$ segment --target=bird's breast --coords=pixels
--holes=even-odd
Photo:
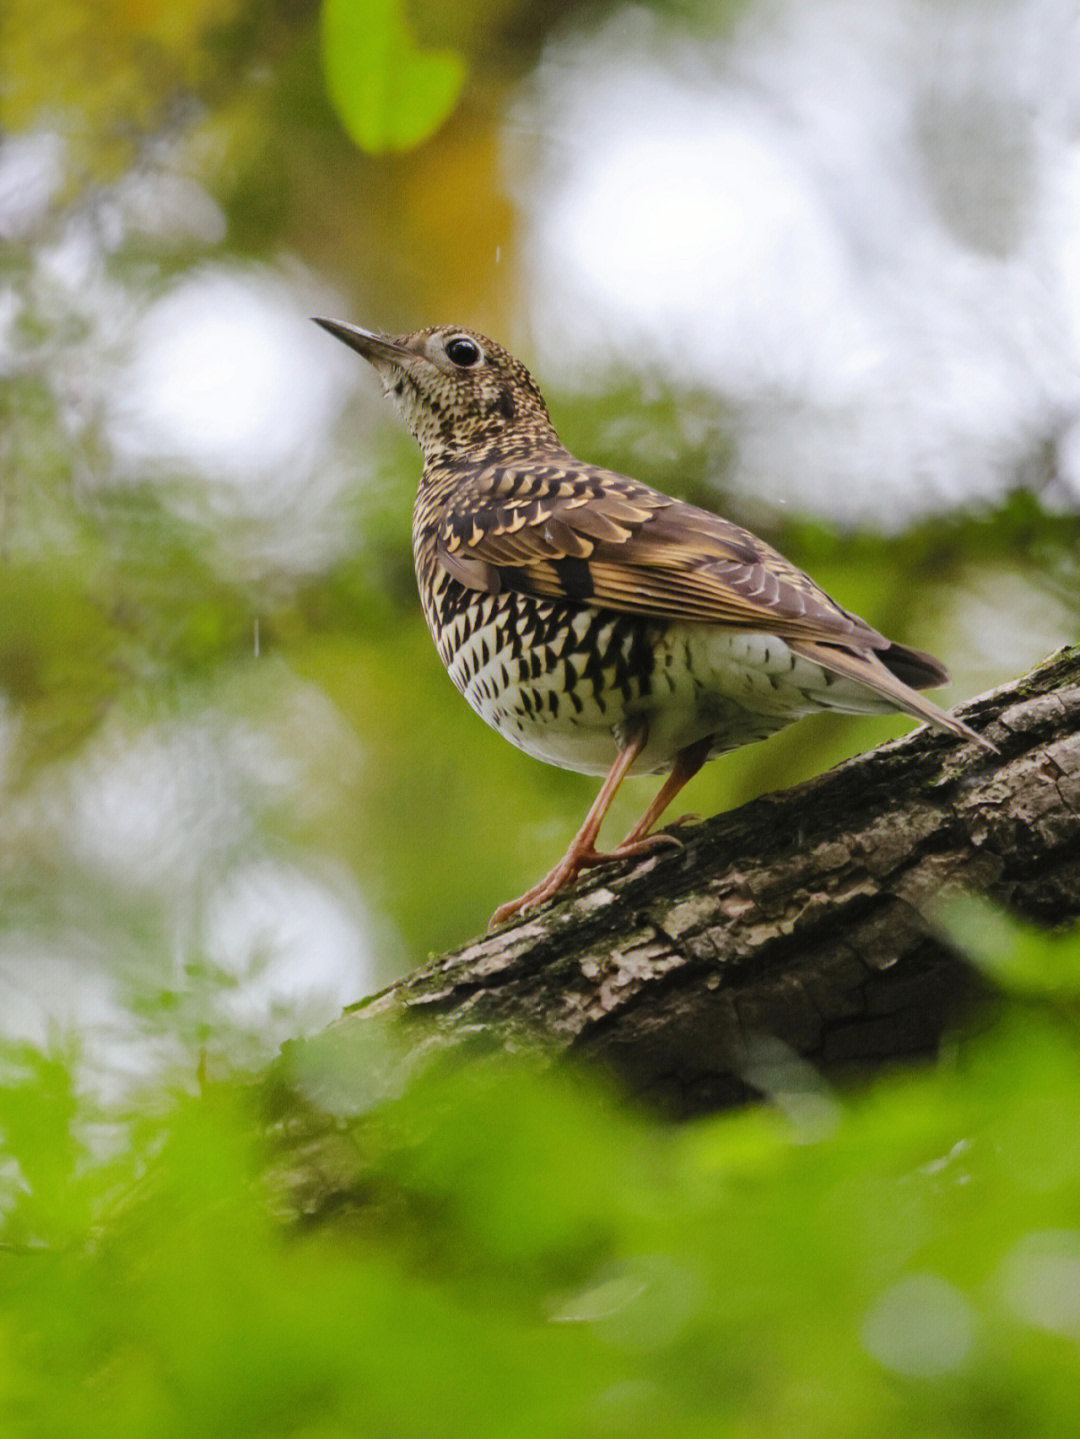
[[[514,744],[537,757],[559,766],[591,773],[604,773],[618,751],[620,729],[647,703],[657,627],[647,621],[513,592],[493,594],[471,591],[448,578],[431,586],[424,606],[435,644],[453,682],[480,716]]]

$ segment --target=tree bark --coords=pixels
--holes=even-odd
[[[678,832],[683,848],[659,851],[630,868],[600,871],[557,902],[414,972],[346,1013],[337,1025],[339,1042],[391,1017],[421,1042],[454,1044],[477,1036],[509,1048],[540,1041],[550,1050],[613,1067],[635,1092],[681,1115],[711,1110],[764,1090],[806,1087],[807,1076],[863,1075],[902,1057],[929,1054],[986,991],[980,979],[933,926],[935,907],[958,892],[978,892],[1037,922],[1055,924],[1080,915],[1080,648],[1058,652],[1030,674],[964,706],[964,718],[999,747],[996,755],[923,728],[800,786]]]

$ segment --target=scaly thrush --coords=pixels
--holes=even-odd
[[[424,467],[414,511],[413,548],[421,601],[433,639],[452,680],[478,714],[512,743],[550,764],[607,777],[566,855],[536,886],[494,912],[492,924],[548,900],[588,866],[637,855],[674,837],[649,833],[677,793],[708,758],[769,735],[804,715],[823,709],[861,713],[900,710],[983,747],[993,746],[917,691],[946,683],[947,671],[934,657],[890,641],[860,618],[844,610],[804,573],[748,530],[623,475],[580,461],[561,444],[537,385],[524,366],[497,343],[460,327],[436,327],[397,337],[322,318],[316,322],[369,360],[424,453]],[[601,822],[626,774],[665,771],[668,776],[643,816],[617,848],[605,853],[595,849]]]

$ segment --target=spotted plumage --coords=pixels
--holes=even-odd
[[[438,651],[454,683],[481,717],[527,753],[565,768],[606,775],[605,784],[567,855],[536,887],[496,912],[496,921],[550,897],[589,865],[634,854],[672,837],[649,835],[665,806],[707,758],[767,735],[821,708],[852,712],[901,710],[982,746],[987,742],[917,691],[944,683],[948,672],[932,656],[898,645],[834,602],[814,581],[750,531],[627,477],[580,461],[558,439],[539,389],[525,367],[494,341],[462,329],[442,326],[392,338],[333,320],[318,322],[370,361],[423,451],[425,463],[414,512],[413,545],[421,602]],[[601,821],[625,773],[669,771],[657,798],[620,846],[606,856],[594,847]]]

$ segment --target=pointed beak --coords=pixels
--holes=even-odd
[[[390,337],[346,322],[323,318],[313,317],[315,323],[359,353],[370,362],[376,364],[381,362],[400,365],[414,358],[411,353]]]

